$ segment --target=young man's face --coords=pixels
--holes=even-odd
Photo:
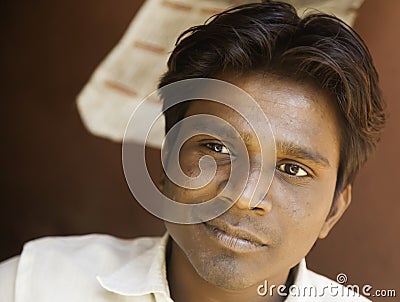
[[[175,242],[189,261],[198,275],[208,282],[226,289],[242,289],[269,280],[276,280],[282,277],[308,253],[318,237],[325,237],[331,228],[340,217],[350,201],[350,186],[340,194],[331,211],[339,162],[340,132],[338,114],[333,101],[327,94],[313,86],[271,76],[249,75],[238,78],[225,76],[220,79],[232,83],[248,92],[259,104],[269,120],[275,137],[276,147],[276,160],[275,175],[269,190],[260,204],[255,209],[249,209],[249,194],[256,184],[257,170],[260,166],[260,148],[254,132],[246,121],[231,109],[215,102],[195,101],[190,105],[186,115],[208,114],[218,116],[231,124],[245,140],[251,167],[244,192],[239,199],[228,211],[216,218],[204,223],[189,225],[166,223],[167,228]],[[184,189],[166,181],[163,187],[164,194],[180,202],[192,203],[209,200],[219,194],[229,178],[230,172],[229,150],[213,137],[199,135],[191,138],[185,143],[180,151],[180,162],[182,170],[189,176],[196,176],[199,172],[198,164],[201,157],[208,155],[214,157],[217,164],[217,172],[212,181],[203,188],[194,190]],[[252,117],[252,108],[247,108],[246,114],[253,129],[259,129],[266,126],[260,121]]]

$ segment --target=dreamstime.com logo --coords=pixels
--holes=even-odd
[[[234,85],[220,80],[203,78],[196,78],[176,82],[165,86],[154,92],[139,105],[132,115],[124,136],[122,155],[124,172],[128,185],[136,200],[148,211],[154,215],[166,221],[183,224],[194,224],[210,220],[220,215],[230,208],[243,193],[250,174],[250,168],[249,155],[245,144],[238,130],[223,119],[213,115],[205,114],[190,115],[177,123],[169,130],[164,139],[161,150],[161,159],[164,170],[170,181],[184,189],[195,190],[207,186],[214,178],[217,167],[215,160],[212,156],[203,156],[198,163],[200,173],[195,177],[189,177],[182,170],[179,163],[179,154],[184,143],[194,136],[201,135],[211,136],[234,151],[236,160],[231,160],[229,178],[223,190],[216,196],[209,200],[198,203],[181,203],[166,197],[154,184],[148,172],[145,157],[145,148],[146,142],[152,134],[155,124],[160,121],[163,112],[149,110],[156,99],[160,96],[165,100],[164,111],[182,102],[193,100],[205,100],[219,103],[227,106],[242,117],[250,126],[258,141],[261,152],[261,162],[258,175],[257,183],[249,201],[249,208],[254,208],[260,203],[267,192],[273,179],[275,163],[275,140],[268,119],[259,105],[248,93]],[[130,142],[139,140],[143,142],[140,148],[140,155],[137,154],[137,147],[133,148]],[[258,121],[259,128],[252,124],[248,117],[251,112],[252,120]]]
[[[362,295],[366,297],[396,297],[396,289],[374,289],[370,284],[364,284],[363,286],[347,284],[348,279],[346,274],[342,273],[338,273],[336,279],[339,284],[331,282],[327,285],[321,286],[317,286],[309,284],[292,284],[288,289],[286,285],[269,285],[267,280],[264,281],[264,284],[260,284],[257,289],[258,296],[273,296],[278,295],[284,297],[288,296],[309,298],[322,297],[349,298],[354,297],[359,297]]]

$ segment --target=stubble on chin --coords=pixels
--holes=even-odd
[[[211,284],[218,287],[229,290],[237,290],[246,288],[252,285],[252,282],[245,277],[244,273],[240,271],[240,267],[237,261],[237,256],[222,253],[218,254],[212,254],[206,251],[199,253],[197,250],[197,261],[188,255],[191,263],[197,273],[202,279]]]

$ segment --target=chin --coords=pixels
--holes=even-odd
[[[200,253],[197,251],[196,255],[187,255],[188,258],[198,275],[207,282],[218,287],[229,290],[239,290],[247,288],[257,283],[258,279],[254,277],[254,271],[249,267],[243,267],[243,264],[239,264],[238,259],[233,255],[224,254],[212,255],[206,252]]]

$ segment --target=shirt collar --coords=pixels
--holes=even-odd
[[[293,284],[296,288],[301,289],[310,288],[313,286],[311,281],[309,278],[309,272],[307,268],[305,259],[304,257],[294,269],[294,280]],[[289,294],[285,300],[285,302],[289,302],[300,301],[304,302],[306,301],[310,301],[307,297],[300,295],[295,296],[289,293]],[[316,300],[311,300],[314,301]]]
[[[296,285],[300,286],[305,285],[309,285],[311,284],[309,279],[308,276],[308,270],[307,268],[305,259],[303,258],[300,262],[295,269],[294,276],[295,276],[294,283]]]
[[[155,245],[144,253],[136,257],[109,275],[105,276],[97,276],[97,279],[103,288],[111,292],[126,296],[140,296],[155,293],[160,293],[169,299],[170,296],[166,273],[166,252],[169,236],[167,232],[161,239],[159,243]]]

